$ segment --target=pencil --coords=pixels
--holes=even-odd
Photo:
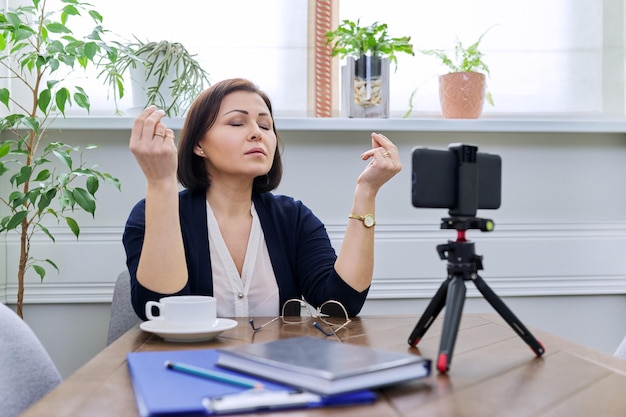
[[[254,380],[238,377],[224,373],[218,372],[187,364],[177,362],[167,361],[165,363],[166,368],[193,375],[207,378],[213,380],[230,384],[246,388],[259,389],[263,389],[263,384]]]

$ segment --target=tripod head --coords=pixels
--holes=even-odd
[[[442,219],[441,225],[441,229],[453,229],[457,230],[457,237],[456,241],[450,241],[446,244],[441,244],[437,246],[437,251],[441,260],[448,259],[448,273],[451,275],[460,274],[467,280],[473,278],[478,270],[483,269],[482,260],[482,256],[476,254],[474,248],[474,244],[466,239],[466,231],[472,229],[488,232],[492,231],[495,225],[491,219],[472,217],[450,217]]]
[[[494,222],[490,219],[473,217],[447,217],[442,219],[440,227],[442,229],[455,229],[458,231],[465,231],[471,229],[479,230],[483,232],[489,232],[493,230],[495,226]]]

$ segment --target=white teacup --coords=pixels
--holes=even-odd
[[[161,320],[174,327],[209,327],[214,325],[216,321],[216,299],[210,296],[192,295],[185,295],[181,296],[170,296],[161,298],[158,302],[154,301],[148,301],[145,306],[145,311],[146,315],[149,320]],[[153,306],[158,309],[159,315],[153,315]]]

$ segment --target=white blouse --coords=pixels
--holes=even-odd
[[[272,266],[264,236],[254,205],[251,206],[252,224],[241,276],[238,271],[223,238],[213,211],[207,201],[207,218],[209,233],[209,246],[213,279],[213,291],[217,301],[217,317],[274,317],[280,314],[278,287]]]

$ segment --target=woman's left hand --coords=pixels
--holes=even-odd
[[[380,187],[401,171],[402,167],[397,147],[394,143],[385,136],[379,133],[372,133],[372,148],[361,155],[362,160],[372,159],[358,178],[357,184],[369,187],[376,192],[380,189]]]

